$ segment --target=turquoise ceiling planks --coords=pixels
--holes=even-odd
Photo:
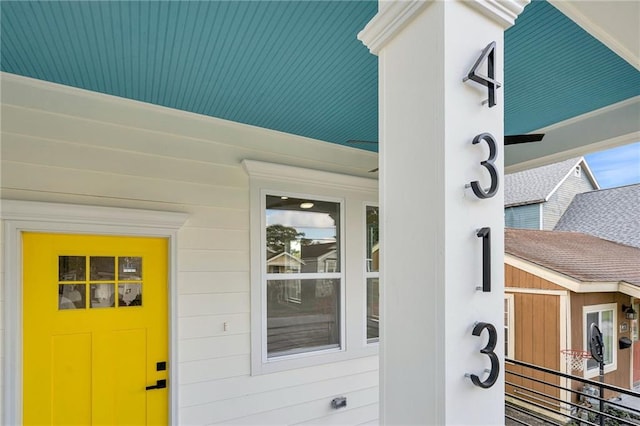
[[[376,141],[378,137],[378,77],[377,60],[355,36],[377,12],[377,0],[365,1],[1,1],[0,67],[3,71],[145,102],[342,144],[351,139]],[[545,1],[534,1],[505,34],[505,132],[524,133],[640,94],[640,73],[584,31]],[[359,147],[376,151],[376,145],[366,144]]]
[[[533,1],[518,19],[516,25],[505,31],[505,86],[505,133],[510,134],[530,132],[557,122],[577,116],[635,96],[640,95],[640,72],[606,47],[546,1]]]

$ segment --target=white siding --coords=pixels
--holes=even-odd
[[[560,185],[554,193],[550,196],[548,201],[543,204],[543,226],[545,230],[553,230],[575,196],[577,194],[594,190],[595,188],[592,182],[587,176],[587,171],[583,167],[577,177],[572,169],[568,176]]]
[[[378,165],[375,154],[256,128],[8,75],[2,74],[2,121],[1,172],[2,198],[187,212],[190,218],[178,234],[178,346],[179,396],[178,417],[181,424],[281,424],[290,423],[358,424],[377,421],[378,358],[372,356],[260,376],[250,376],[250,290],[249,179],[239,163],[245,158],[369,177],[366,171]],[[347,409],[331,410],[329,400],[340,395],[349,397]]]

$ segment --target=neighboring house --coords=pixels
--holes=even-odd
[[[554,229],[562,231],[572,231],[585,233],[608,240],[635,247],[640,248],[640,183],[626,186],[577,194]]]
[[[283,252],[277,253],[267,250],[267,273],[296,273],[300,272],[304,264],[304,262],[289,253]]]
[[[552,230],[576,194],[600,188],[596,180],[583,157],[570,159],[557,163],[505,175],[504,193],[505,199],[505,226],[509,228],[540,229]]]
[[[585,361],[583,372],[571,369],[561,353],[563,349],[588,350],[588,335],[591,323],[596,323],[603,333],[605,345],[605,382],[628,389],[640,381],[640,343],[638,339],[638,319],[627,319],[625,313],[631,305],[636,313],[640,311],[638,304],[640,296],[640,249],[622,245],[584,234],[571,232],[507,229],[505,233],[505,356],[567,373],[597,379],[599,368],[594,360]],[[562,393],[557,389],[514,377],[514,382],[566,401],[569,393]],[[565,386],[564,380],[548,374],[545,380]],[[621,348],[620,343],[627,338],[634,342],[631,348]],[[522,371],[521,367],[506,366],[510,371]],[[576,382],[569,385],[575,390],[580,385]],[[525,369],[525,374],[537,374]],[[525,395],[526,391],[515,391]]]
[[[301,256],[303,264],[302,272],[328,272],[326,273],[338,271],[337,242],[332,242],[330,243],[321,243],[305,245],[301,246]]]

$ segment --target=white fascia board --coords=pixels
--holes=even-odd
[[[584,164],[584,157],[580,157],[576,163],[570,168],[566,174],[556,185],[545,198],[545,202],[549,201],[550,198],[567,179],[573,172],[576,166],[580,164]]]
[[[530,273],[576,293],[620,292],[632,296],[640,298],[640,287],[622,281],[584,282],[560,273],[553,270],[509,254],[505,252],[505,264],[509,265]]]
[[[597,190],[601,189],[599,183],[598,183],[596,178],[585,159],[583,158],[582,164],[583,168],[583,171],[586,171],[587,175],[587,176],[592,182],[595,188],[595,190]]]

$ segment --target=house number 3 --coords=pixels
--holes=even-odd
[[[475,324],[472,334],[475,336],[480,336],[483,330],[487,329],[489,336],[489,340],[486,346],[479,352],[486,355],[490,358],[491,366],[488,377],[485,381],[481,381],[477,375],[473,374],[466,374],[476,386],[486,389],[492,387],[495,383],[499,374],[500,368],[498,356],[494,352],[497,342],[497,333],[495,327],[489,323],[480,322]]]

